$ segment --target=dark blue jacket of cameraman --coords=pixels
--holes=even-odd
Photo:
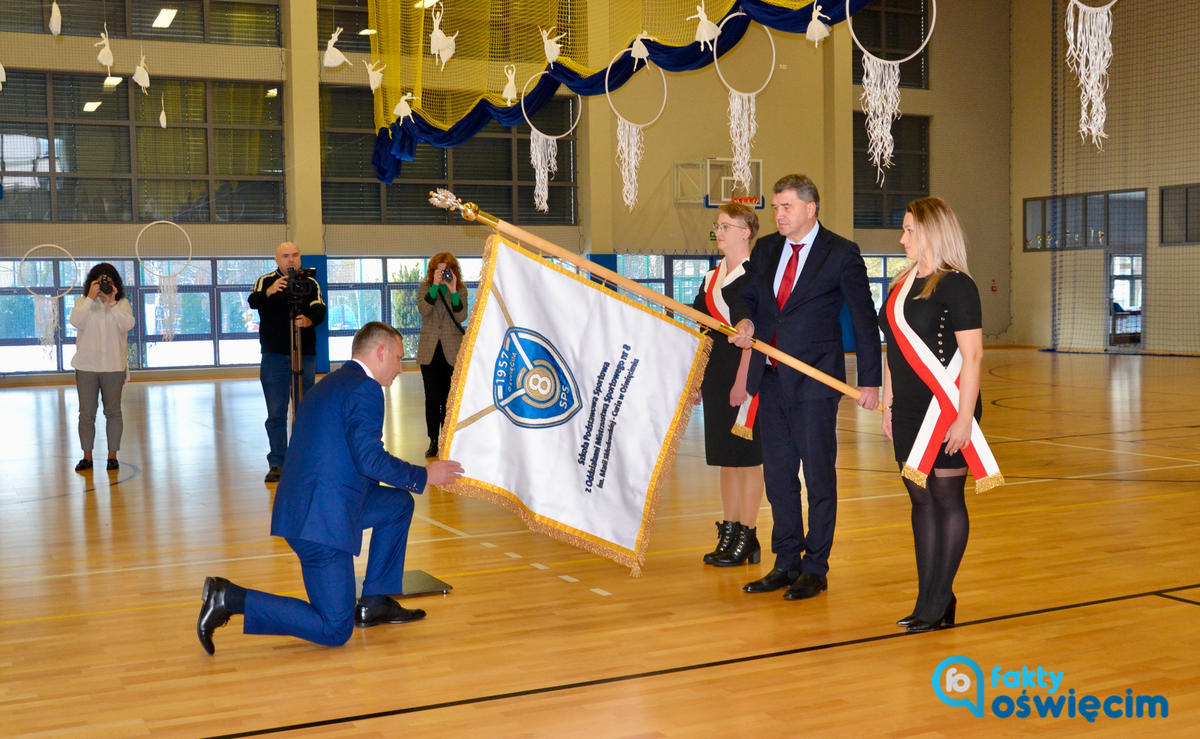
[[[307,289],[298,292],[291,286],[268,297],[266,290],[277,280],[285,276],[277,269],[258,278],[248,298],[248,305],[260,313],[260,344],[262,353],[290,354],[290,336],[291,298],[298,294],[304,295],[298,306],[301,314],[308,317],[314,326],[325,320],[327,308],[323,300],[319,284],[310,277],[298,276]],[[306,355],[315,355],[315,329],[311,326],[301,328],[301,354]]]

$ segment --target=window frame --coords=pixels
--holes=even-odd
[[[921,136],[924,148],[895,148],[892,155],[914,155],[920,157],[924,170],[922,174],[923,190],[896,189],[894,179],[888,180],[886,168],[883,181],[879,182],[873,178],[869,183],[860,180],[860,172],[865,173],[868,168],[874,174],[876,168],[870,162],[868,148],[859,146],[857,140],[853,149],[854,167],[854,229],[899,229],[903,223],[889,223],[890,202],[899,199],[903,201],[898,211],[902,222],[904,208],[911,201],[929,196],[931,176],[931,140],[932,116],[905,115],[892,124],[907,125],[916,122],[922,127]],[[856,110],[853,114],[855,131],[865,131],[865,114]],[[879,198],[878,210],[867,206],[867,199]],[[864,213],[879,217],[877,223],[866,219]]]

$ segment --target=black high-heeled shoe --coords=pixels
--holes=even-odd
[[[739,523],[735,523],[736,537],[733,544],[727,552],[714,558],[712,564],[719,567],[727,567],[738,566],[748,562],[752,564],[758,564],[761,559],[761,547],[756,535],[756,528],[751,528]]]
[[[932,622],[928,622],[917,619],[907,626],[908,633],[921,633],[955,626],[956,604],[956,598],[952,595],[951,600],[941,618]]]
[[[897,621],[895,625],[902,627],[906,627],[918,620],[914,612],[910,614]]]
[[[716,523],[718,535],[718,540],[714,550],[704,555],[703,560],[705,564],[713,564],[714,559],[727,553],[733,545],[737,532],[737,523],[733,521],[725,520]]]

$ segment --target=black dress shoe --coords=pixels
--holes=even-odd
[[[744,592],[751,593],[760,593],[771,592],[789,586],[800,574],[796,571],[774,568],[767,575],[760,579],[746,584],[743,588]]]
[[[435,458],[438,453],[438,445],[436,440],[431,440],[429,445],[425,451],[424,456],[427,458]]]
[[[384,604],[372,606],[363,605],[360,601],[356,608],[355,619],[355,625],[364,628],[382,624],[411,622],[422,619],[427,615],[423,609],[407,609],[403,607],[393,599],[389,598]]]
[[[264,478],[264,482],[269,483],[275,483],[279,481],[281,477],[281,468],[277,466],[271,466],[268,472]]]
[[[216,629],[226,624],[233,612],[226,607],[225,599],[227,590],[231,583],[227,579],[218,577],[206,577],[202,592],[202,604],[197,623],[197,634],[204,649],[210,655],[215,654],[215,646],[213,642],[213,634]]]
[[[83,458],[78,462],[74,468],[76,472],[81,472],[93,469],[93,462],[91,459]]]
[[[955,623],[956,609],[956,598],[952,594],[952,598],[943,615],[940,619],[931,622],[918,619],[914,619],[907,627],[908,633],[919,633],[946,628],[953,627]]]
[[[918,620],[914,612],[896,622],[897,626],[906,627]]]
[[[119,470],[120,465],[116,458],[109,458],[106,462],[106,470],[110,471]]]
[[[751,528],[736,522],[736,537],[732,546],[725,552],[713,558],[712,564],[721,567],[739,566],[747,562],[751,564],[759,564],[761,556],[761,548],[756,535],[756,528]]]
[[[725,554],[731,549],[737,534],[738,523],[731,521],[723,520],[716,523],[718,538],[716,546],[714,550],[704,555],[702,560],[706,564],[713,564],[713,560],[717,557]]]
[[[826,577],[808,573],[804,573],[791,584],[784,596],[786,600],[799,600],[811,598],[823,591],[827,590],[827,581]]]

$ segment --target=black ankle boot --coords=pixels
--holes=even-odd
[[[732,521],[725,520],[715,523],[718,534],[718,539],[716,547],[713,551],[704,555],[703,560],[705,564],[712,564],[714,559],[727,553],[732,546],[736,535],[738,523]]]
[[[756,528],[751,528],[739,523],[735,525],[737,530],[735,542],[728,552],[715,558],[712,563],[716,566],[723,567],[728,567],[741,565],[748,561],[752,564],[758,564],[761,557],[761,548],[756,535]]]

